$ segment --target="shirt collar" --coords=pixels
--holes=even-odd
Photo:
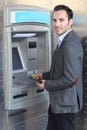
[[[71,29],[61,35],[59,36],[58,37],[58,45],[60,46],[65,36],[71,31],[73,30]]]

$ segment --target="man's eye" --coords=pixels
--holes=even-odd
[[[54,20],[53,18],[53,22],[56,22],[55,18]]]
[[[64,20],[65,19],[60,19],[60,22],[63,22]]]

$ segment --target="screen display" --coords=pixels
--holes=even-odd
[[[13,64],[12,62],[13,66],[13,70],[18,70],[23,69],[22,63],[19,52],[17,47],[13,47],[15,48],[12,48],[12,60]]]

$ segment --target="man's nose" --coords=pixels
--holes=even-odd
[[[56,21],[55,26],[59,26],[60,24],[60,22],[58,21]]]

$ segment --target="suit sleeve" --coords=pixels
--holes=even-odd
[[[49,72],[43,73],[43,79],[49,80],[50,76],[50,70]]]
[[[65,89],[70,88],[71,84],[73,84],[73,83],[78,77],[81,78],[82,70],[82,61],[83,53],[82,48],[80,44],[79,42],[78,46],[74,43],[71,43],[71,41],[69,45],[69,43],[64,46],[64,57],[63,61],[64,59],[64,63],[63,67],[64,66],[63,70],[63,74],[60,78],[52,80],[46,80],[45,84],[45,88],[49,91],[52,91]],[[80,45],[80,48],[79,46]]]

